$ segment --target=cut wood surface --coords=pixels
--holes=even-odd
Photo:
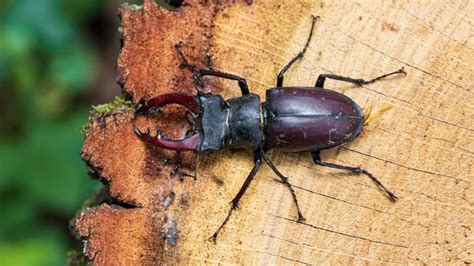
[[[85,255],[96,264],[222,263],[255,264],[391,263],[466,264],[474,262],[474,166],[474,95],[472,91],[474,83],[474,1],[266,1],[217,3],[212,1],[188,1],[174,12],[162,10],[151,0],[146,0],[142,7],[123,6],[121,10],[123,45],[119,60],[119,80],[125,93],[131,96],[133,103],[169,92],[195,93],[190,71],[177,68],[180,62],[173,45],[181,42],[189,61],[202,67],[207,65],[206,54],[211,54],[213,68],[246,77],[251,91],[265,99],[265,90],[274,86],[278,71],[303,48],[311,23],[311,14],[320,16],[305,57],[291,68],[285,79],[285,86],[313,86],[318,74],[327,73],[367,79],[405,67],[407,77],[395,77],[373,84],[358,87],[335,81],[328,81],[326,86],[351,97],[374,119],[365,127],[362,135],[349,145],[321,153],[323,160],[367,168],[401,199],[393,204],[368,178],[316,166],[308,153],[269,152],[269,157],[294,185],[306,222],[296,223],[296,210],[288,189],[275,180],[276,176],[267,165],[262,167],[215,244],[207,240],[224,219],[233,199],[253,165],[252,150],[222,151],[198,156],[197,180],[170,175],[171,165],[163,160],[176,157],[174,153],[149,147],[134,135],[133,125],[159,127],[171,138],[184,138],[187,123],[180,108],[169,107],[160,118],[132,120],[132,111],[122,111],[100,119],[93,119],[82,151],[83,159],[108,186],[114,202],[83,210],[76,220],[76,229],[86,241]],[[239,96],[240,91],[235,82],[206,77],[206,90],[229,98]],[[180,155],[187,161],[194,159],[192,152]]]

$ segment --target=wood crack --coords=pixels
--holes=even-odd
[[[300,245],[316,250],[328,253],[340,255],[348,257],[360,259],[365,261],[378,262],[391,263],[390,261],[377,259],[370,258],[348,253],[335,251],[317,247],[311,244],[303,242],[292,241],[292,240],[280,238],[270,234],[262,233],[261,235],[272,238],[289,243],[296,245]]]
[[[354,235],[325,228],[317,226],[304,222],[299,222],[292,219],[280,216],[271,215],[274,217],[295,223],[304,225],[315,229],[324,231],[347,237],[358,239],[371,242],[372,243],[380,244],[385,245],[401,248],[408,248],[408,246],[403,245],[399,244],[395,244],[387,242],[376,240],[371,239],[356,235]]]
[[[387,54],[373,47],[362,41],[357,39],[349,34],[345,33],[344,32],[345,35],[354,40],[371,49],[379,53],[396,61],[405,65],[413,68],[424,73],[425,74],[431,76],[440,80],[448,83],[456,87],[466,91],[471,92],[471,90],[464,87],[456,83],[429,72],[416,66],[403,61],[397,58]]]
[[[462,181],[468,183],[472,183],[468,180],[465,180],[461,178],[454,176],[443,174],[430,171],[407,166],[390,160],[381,158],[370,154],[359,151],[346,147],[342,146],[341,148],[347,150],[375,159],[395,165],[396,165],[403,168],[417,172],[424,173],[436,176],[446,177],[457,181]]]
[[[396,4],[392,5],[397,8],[401,9],[407,14],[421,22],[425,25],[433,30],[438,33],[455,42],[471,50],[474,50],[473,48],[468,46],[463,42],[454,38],[447,34],[437,29],[433,26],[431,25],[421,18],[408,11],[405,7],[398,5],[394,5]]]

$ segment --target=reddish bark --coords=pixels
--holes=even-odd
[[[92,119],[84,144],[81,155],[94,173],[105,183],[109,184],[110,194],[117,204],[105,204],[84,210],[76,219],[76,229],[85,242],[85,255],[95,264],[162,264],[166,235],[169,243],[173,244],[176,238],[173,234],[176,226],[169,222],[165,213],[166,206],[169,202],[177,177],[170,175],[171,166],[164,164],[163,159],[173,153],[147,147],[135,134],[133,130],[134,122],[143,127],[145,119],[132,120],[132,112],[121,112],[98,119]],[[201,66],[206,64],[205,56],[211,35],[213,16],[227,4],[208,1],[186,1],[175,13],[161,8],[152,0],[145,0],[143,7],[138,8],[125,5],[120,8],[121,25],[123,44],[118,62],[119,78],[124,93],[131,96],[133,103],[169,92],[179,92],[194,93],[194,88],[189,71],[179,69],[180,60],[173,45],[183,41],[183,48],[189,61]],[[167,136],[178,138],[185,136],[186,122],[178,112],[172,112],[160,119],[159,126]],[[171,107],[174,111],[180,109]]]

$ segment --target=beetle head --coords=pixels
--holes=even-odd
[[[185,107],[193,114],[197,116],[202,112],[197,99],[195,96],[182,93],[170,93],[155,97],[147,101],[140,101],[136,107],[135,115],[142,114],[148,115],[150,110],[154,109],[156,113],[164,106],[168,104],[179,104]],[[141,131],[135,126],[135,133],[145,142],[164,149],[179,151],[191,150],[195,150],[197,151],[202,141],[202,135],[200,132],[196,132],[189,137],[179,140],[172,140],[167,138],[162,135],[160,130],[158,128],[157,131],[156,136],[152,136],[149,128],[144,132]]]

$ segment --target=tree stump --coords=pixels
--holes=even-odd
[[[251,150],[223,151],[200,155],[197,166],[197,180],[170,175],[173,166],[164,160],[177,157],[174,153],[149,147],[134,134],[133,125],[160,127],[169,137],[182,138],[187,131],[182,109],[172,106],[160,118],[132,120],[133,110],[125,108],[92,120],[81,155],[95,174],[107,185],[114,201],[83,210],[76,220],[76,229],[85,241],[85,255],[95,264],[227,263],[250,264],[421,263],[435,264],[472,264],[474,245],[473,223],[474,203],[473,177],[474,127],[473,67],[474,63],[473,2],[456,0],[447,2],[389,1],[380,2],[358,1],[260,1],[248,2],[187,1],[175,11],[166,11],[151,0],[145,0],[143,6],[123,6],[120,11],[123,45],[118,64],[120,84],[133,103],[169,92],[195,93],[190,71],[177,68],[180,60],[173,46],[180,42],[189,61],[200,66],[207,66],[206,54],[212,55],[213,68],[246,77],[251,91],[265,98],[265,90],[274,86],[277,72],[302,49],[310,27],[312,14],[321,16],[306,54],[286,75],[286,86],[312,86],[320,73],[330,73],[359,78],[370,78],[404,67],[408,75],[359,87],[329,80],[327,86],[352,98],[377,118],[366,126],[362,135],[348,146],[323,152],[323,160],[347,165],[362,166],[369,169],[400,197],[399,203],[391,203],[368,178],[316,166],[308,153],[292,154],[273,151],[268,155],[294,186],[306,220],[303,224],[296,222],[296,211],[289,192],[267,166],[263,166],[215,244],[208,239],[223,220],[230,206],[229,202],[236,194],[253,165]],[[205,78],[206,90],[229,98],[239,96],[237,83],[214,78]],[[192,161],[194,155],[185,153],[178,156]]]

